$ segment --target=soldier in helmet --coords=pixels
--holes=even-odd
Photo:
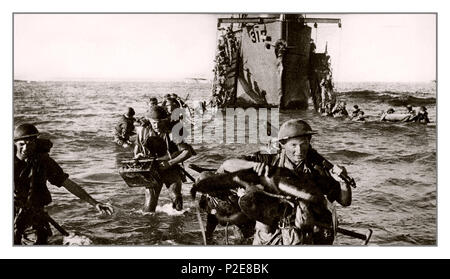
[[[416,116],[416,112],[410,104],[409,103],[406,107],[406,113],[409,114],[409,118],[405,120],[407,121],[405,122],[413,122],[415,120]]]
[[[416,112],[410,104],[409,103],[406,107],[406,113],[407,113],[413,116],[413,118],[416,114]]]
[[[277,222],[265,223],[261,218],[257,219],[253,244],[258,245],[267,245],[332,244],[334,240],[334,234],[331,228],[332,222],[332,215],[327,206],[327,201],[331,203],[336,201],[343,206],[350,206],[352,197],[350,186],[339,176],[346,173],[345,168],[336,166],[332,168],[329,164],[311,145],[311,138],[315,133],[307,123],[300,119],[295,119],[285,122],[281,127],[277,136],[282,148],[278,154],[266,154],[258,153],[238,159],[231,159],[224,162],[218,171],[232,172],[251,168],[260,175],[268,175],[273,167],[285,168],[289,170],[292,175],[307,176],[314,182],[313,186],[320,189],[322,203],[308,204],[297,199],[294,205],[282,201],[276,202],[271,198],[264,199],[257,191],[249,194],[254,196],[241,197],[240,205],[245,214],[251,216],[253,211],[260,215],[279,214],[278,216],[263,216],[267,220],[277,220]],[[246,205],[260,209],[246,211]],[[260,200],[260,204],[250,204]]]
[[[360,115],[361,110],[358,105],[355,105],[353,106],[354,110],[352,113],[352,118],[358,117],[359,113]]]
[[[133,144],[130,140],[130,137],[134,134],[135,126],[134,127],[135,117],[134,119],[135,112],[133,108],[129,106],[126,113],[122,115],[118,123],[115,128],[114,138],[114,142],[115,142],[119,145],[126,147],[127,147]]]
[[[170,115],[164,107],[160,106],[152,106],[149,110],[146,116],[148,123],[143,126],[138,128],[135,148],[134,153],[136,159],[155,158],[159,159],[158,173],[161,178],[159,185],[145,188],[145,199],[143,211],[150,212],[155,212],[158,200],[163,184],[170,189],[170,197],[172,200],[172,207],[178,211],[182,211],[183,203],[181,191],[182,183],[185,179],[183,169],[178,165],[192,156],[196,154],[192,146],[184,142],[180,139],[175,140],[172,131],[172,125],[170,121]]]
[[[175,109],[180,108],[180,104],[178,102],[175,98],[170,97],[165,100],[165,107],[168,113],[171,114]]]
[[[17,127],[14,132],[14,245],[28,244],[47,244],[48,238],[51,234],[48,215],[45,211],[45,207],[52,202],[51,195],[47,187],[47,181],[58,187],[63,186],[71,193],[95,207],[100,213],[113,214],[113,208],[109,205],[98,202],[77,184],[67,177],[69,177],[53,159],[48,154],[53,144],[49,140],[40,138],[38,129],[33,124],[22,124]]]
[[[148,107],[157,106],[158,104],[158,99],[155,97],[151,97],[148,102]]]
[[[418,113],[417,113],[416,117],[414,117],[413,121],[420,123],[426,123],[424,124],[430,123],[430,119],[429,121],[427,110],[425,106],[421,106]]]

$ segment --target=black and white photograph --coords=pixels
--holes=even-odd
[[[331,245],[422,246],[436,245],[436,195],[437,189],[436,166],[436,39],[437,15],[433,13],[346,14],[246,13],[227,14],[77,13],[14,13],[14,84],[13,90],[14,134],[14,245],[259,245]]]
[[[92,247],[92,256],[101,251],[109,258],[121,248],[137,249],[140,257],[163,258],[179,247],[193,249],[199,258],[208,250],[212,258],[230,256],[239,258],[322,257],[320,250],[340,254],[340,249],[349,248],[368,256],[377,247],[397,249],[435,249],[441,246],[442,192],[444,185],[438,177],[438,117],[438,58],[438,9],[357,11],[292,9],[255,10],[241,9],[173,11],[87,9],[57,10],[31,9],[15,9],[11,14],[11,99],[3,101],[12,109],[8,129],[12,159],[6,162],[10,169],[5,199],[9,202],[4,214],[10,222],[3,233],[8,251],[26,246],[51,247],[63,253],[74,246]],[[389,250],[377,250],[375,256],[388,257]],[[120,253],[119,257],[132,257],[132,253]],[[37,258],[38,249],[28,250]]]

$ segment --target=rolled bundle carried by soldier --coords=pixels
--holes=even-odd
[[[284,168],[275,168],[269,176],[260,176],[251,169],[240,170],[232,173],[216,174],[197,181],[191,190],[192,197],[195,198],[197,192],[207,193],[212,196],[220,196],[232,190],[236,190],[239,188],[243,188],[243,185],[247,185],[246,190],[250,190],[249,187],[253,187],[271,194],[286,195],[301,199],[308,202],[318,202],[319,191],[312,180],[306,176],[292,176],[290,171]],[[258,188],[257,184],[263,187],[262,188]]]

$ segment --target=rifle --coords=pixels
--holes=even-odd
[[[146,163],[156,161],[162,161],[162,160],[155,157],[153,158],[141,159],[125,160],[120,162],[126,164],[135,163]]]
[[[197,172],[200,173],[204,171],[212,171],[214,172],[218,170],[214,168],[209,168],[203,167],[193,163],[192,163],[188,165],[188,167]]]
[[[58,230],[61,234],[65,236],[69,236],[70,234],[61,226],[52,218],[51,218],[47,212],[45,212],[44,214],[45,219]]]
[[[313,223],[319,227],[320,227],[329,229],[341,234],[355,238],[360,239],[364,241],[364,245],[367,245],[373,233],[372,229],[368,229],[367,233],[363,234],[350,230],[338,227],[335,209],[333,211],[333,226],[326,224],[318,222]],[[274,194],[263,191],[266,195],[277,198],[281,199],[281,200],[290,204],[293,206],[292,202],[292,198],[288,196]],[[216,169],[203,167],[192,163],[187,166],[195,171],[200,173],[204,171],[216,171]],[[352,187],[356,187],[356,182],[355,184],[354,179],[345,174],[341,173],[340,177],[347,183],[349,183]],[[331,169],[335,166],[328,161],[324,159],[323,165],[327,169]]]
[[[332,227],[332,226],[322,223],[318,222],[314,222],[314,226],[315,224],[316,226],[328,229],[333,229],[337,232],[342,234],[348,236],[359,239],[364,241],[364,245],[367,245],[372,235],[373,231],[372,229],[368,229],[367,233],[366,234],[362,234],[357,232],[342,228],[336,226],[335,228]]]
[[[356,188],[356,184],[353,178],[348,175],[348,174],[341,171],[341,173],[337,174],[337,175],[349,185],[354,188]],[[323,166],[329,171],[334,168],[335,165],[334,165],[330,162],[328,160],[324,159],[322,163]]]

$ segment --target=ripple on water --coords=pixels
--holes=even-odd
[[[204,85],[180,83],[64,82],[37,82],[29,84],[24,83],[14,86],[14,124],[24,121],[38,123],[40,132],[48,132],[54,145],[50,154],[67,173],[98,200],[111,202],[116,210],[112,217],[100,217],[92,207],[78,200],[64,189],[49,186],[54,201],[49,207],[50,214],[65,227],[88,237],[97,245],[202,245],[202,238],[194,208],[196,204],[188,198],[190,185],[182,185],[185,201],[183,214],[173,213],[167,189],[162,191],[158,210],[165,208],[153,215],[140,213],[144,198],[142,189],[128,188],[116,172],[120,161],[132,157],[132,149],[121,149],[112,143],[112,133],[115,125],[124,108],[130,106],[134,108],[137,116],[143,116],[147,108],[144,101],[151,95],[161,99],[164,94],[173,93],[184,96],[191,91],[189,102],[210,95],[211,89],[209,84]],[[403,123],[386,123],[378,121],[378,113],[395,104],[396,111],[403,111],[403,102],[413,102],[418,105],[426,105],[433,122],[436,116],[435,91],[417,90],[423,93],[415,95],[416,89],[410,92],[406,89],[392,90],[397,85],[389,84],[389,90],[371,84],[369,89],[358,85],[363,93],[344,93],[339,95],[351,108],[353,104],[358,104],[370,118],[366,124],[332,118],[321,117],[311,110],[281,112],[279,123],[295,118],[307,119],[317,134],[313,136],[312,144],[321,154],[334,163],[343,164],[358,183],[358,187],[354,189],[352,205],[347,208],[339,208],[339,221],[345,226],[361,233],[372,227],[374,231],[371,242],[375,245],[432,245],[436,243],[436,183],[436,127]],[[188,161],[215,169],[226,159],[258,151],[260,146],[248,144],[228,144],[202,142],[193,146],[199,154]],[[337,245],[361,245],[361,241],[338,235]],[[222,227],[213,235],[217,244],[223,245],[225,232]],[[240,242],[229,229],[229,235],[232,245]],[[431,97],[427,97],[423,92],[434,92]],[[411,97],[397,99],[403,94]]]

